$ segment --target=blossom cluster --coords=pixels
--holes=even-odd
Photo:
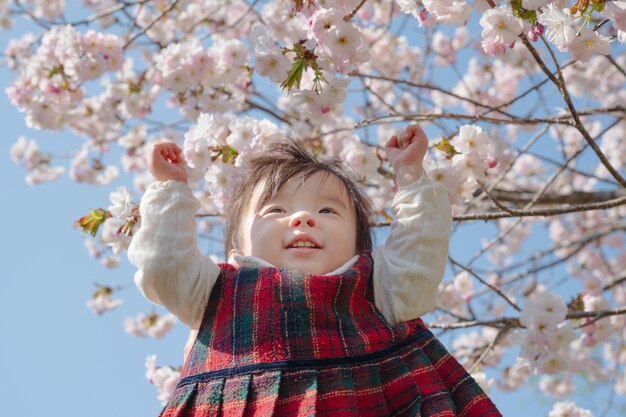
[[[171,330],[177,321],[176,317],[172,314],[160,315],[156,313],[146,314],[141,313],[134,317],[127,317],[124,322],[125,331],[129,334],[135,336],[157,338],[161,338]]]
[[[86,303],[87,307],[95,314],[99,315],[117,308],[122,304],[122,300],[112,298],[113,289],[109,287],[100,287]]]
[[[570,53],[574,59],[584,62],[588,62],[594,54],[608,55],[610,51],[609,38],[591,29],[584,26],[579,17],[571,14],[569,9],[561,9],[553,4],[549,4],[544,12],[538,16],[538,22],[546,27],[546,34],[549,41],[555,45],[560,51]],[[615,7],[615,11],[621,10],[618,6],[614,6],[614,2],[609,2],[609,4]],[[622,2],[625,6],[626,2]]]
[[[567,307],[561,298],[555,294],[546,290],[537,293],[527,302],[520,315],[520,323],[527,328],[523,345],[522,357],[530,360],[532,364],[536,365],[541,372],[547,374],[554,374],[565,370],[569,364],[564,352],[575,337],[573,328],[569,322],[565,322]]]
[[[85,94],[84,83],[98,78],[108,71],[118,71],[123,63],[122,39],[116,35],[104,34],[91,30],[81,34],[71,25],[53,27],[44,34],[35,53],[21,62],[21,76],[6,89],[9,99],[20,111],[25,113],[27,126],[42,129],[61,129],[80,115],[76,111]]]
[[[496,167],[498,162],[494,154],[489,134],[479,126],[471,125],[464,125],[459,128],[459,133],[451,141],[453,148],[451,159],[441,159],[433,162],[425,167],[428,176],[434,180],[442,183],[447,187],[450,201],[453,205],[459,205],[464,201],[469,200],[478,186],[478,181],[484,181],[489,170]]]
[[[30,185],[35,185],[45,181],[49,181],[57,179],[65,172],[65,168],[60,166],[56,167],[50,166],[50,155],[41,152],[35,140],[29,140],[22,136],[18,140],[11,148],[10,153],[12,161],[20,164],[25,168],[30,171],[25,178],[26,182]]]
[[[149,383],[156,385],[157,391],[157,399],[164,405],[172,394],[180,377],[180,370],[177,370],[169,366],[156,366],[156,355],[151,355],[146,358],[145,364],[146,370],[145,376]]]

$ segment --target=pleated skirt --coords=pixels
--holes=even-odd
[[[382,351],[342,360],[292,361],[204,373],[181,380],[161,417],[208,416],[241,417],[278,416],[303,417],[322,416],[346,417],[351,416],[380,417],[386,416],[473,417],[495,417],[501,415],[488,397],[460,364],[447,351],[428,329],[423,328],[412,337],[396,345]]]

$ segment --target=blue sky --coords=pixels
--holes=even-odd
[[[28,186],[24,181],[25,171],[10,160],[9,149],[20,135],[37,139],[43,150],[59,151],[77,147],[81,142],[69,132],[43,132],[26,129],[23,116],[7,100],[3,90],[13,78],[6,68],[0,66],[0,113],[3,124],[2,145],[0,149],[0,175],[3,180],[0,189],[0,216],[4,229],[0,236],[0,259],[3,265],[0,316],[1,343],[0,416],[7,417],[37,416],[90,417],[145,417],[156,416],[161,407],[156,398],[156,389],[146,381],[144,363],[147,354],[156,354],[158,364],[178,365],[182,363],[182,350],[188,331],[180,324],[162,340],[140,339],[127,335],[123,328],[123,318],[152,310],[151,306],[131,284],[134,271],[124,256],[121,268],[108,271],[87,254],[81,233],[70,226],[91,208],[108,206],[107,194],[118,186],[127,184],[121,178],[109,186],[99,188],[77,184],[67,178],[35,187]],[[492,397],[505,416],[547,415],[551,402],[543,398],[536,388],[529,387],[513,395],[492,391]],[[114,286],[129,286],[122,294],[124,304],[119,308],[102,316],[95,316],[85,307],[85,302],[96,288],[96,283]],[[455,237],[452,244],[459,246],[472,233],[468,231]],[[4,49],[8,35],[0,31],[0,50]],[[618,417],[620,411],[610,412],[606,417]],[[606,401],[604,393],[594,401]]]

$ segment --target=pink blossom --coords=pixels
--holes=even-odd
[[[133,208],[132,199],[132,195],[130,191],[127,187],[122,186],[117,188],[117,189],[109,194],[109,199],[111,204],[108,208],[112,215],[117,218],[123,221],[130,215]]]
[[[552,0],[522,0],[522,7],[527,10],[536,10],[547,5],[547,4],[552,2]]]
[[[352,168],[356,172],[364,176],[370,176],[375,175],[380,164],[379,160],[374,153],[372,148],[363,144],[355,136],[351,136],[349,139],[344,141],[341,156]]]
[[[123,303],[121,300],[115,300],[111,298],[111,289],[105,288],[104,290],[100,290],[95,293],[93,297],[89,299],[86,303],[87,307],[94,313],[100,315],[107,311],[110,311],[116,308]]]
[[[488,166],[485,158],[481,156],[475,151],[471,151],[464,153],[455,155],[452,159],[452,166],[462,174],[480,181],[485,180],[485,171],[487,170]]]
[[[180,371],[174,369],[168,366],[164,366],[160,367],[156,366],[156,355],[151,355],[146,358],[145,367],[146,365],[146,378],[148,381],[156,386],[158,393],[157,398],[164,406],[173,393],[180,377]]]
[[[207,188],[211,195],[213,204],[218,208],[220,212],[223,212],[231,198],[232,199],[234,191],[239,182],[240,178],[237,174],[236,168],[231,164],[220,163],[216,162],[216,163],[211,164],[205,174],[204,178],[207,184]]]
[[[63,14],[65,4],[65,0],[34,0],[35,6],[34,14],[38,17],[53,20],[59,17]]]
[[[128,249],[131,239],[131,237],[121,232],[122,228],[126,221],[114,217],[110,217],[103,222],[99,235],[100,242],[111,248],[113,255],[116,255]],[[113,267],[112,265],[107,267]]]
[[[324,44],[333,29],[335,29],[344,25],[343,18],[343,13],[337,8],[329,8],[331,9],[322,8],[313,14],[310,21],[310,31],[313,36],[319,43]]]
[[[539,387],[542,392],[553,397],[558,398],[564,398],[574,392],[575,386],[570,377],[565,372],[565,376],[561,375],[543,375],[539,383]]]
[[[555,403],[553,408],[549,413],[548,417],[594,417],[590,410],[579,408],[571,401],[566,401],[564,402],[559,402]]]
[[[479,155],[486,155],[490,149],[490,138],[488,133],[483,131],[483,130],[480,126],[470,125],[463,125],[459,130],[459,134],[453,140],[453,144],[457,147],[459,151],[465,153],[474,151]]]
[[[626,1],[621,0],[617,1],[613,0],[615,1],[605,2],[604,8],[600,14],[605,17],[611,20],[611,21],[618,30],[622,32],[626,31]]]
[[[483,28],[482,35],[484,40],[490,44],[499,44],[510,45],[515,41],[522,30],[522,26],[518,18],[514,16],[509,6],[502,5],[494,9],[487,10],[482,16],[480,20],[480,24]]]
[[[127,317],[124,322],[125,332],[134,336],[160,338],[169,332],[177,322],[176,316],[172,314],[161,315],[154,313],[146,315],[146,314],[141,313],[134,317]]]
[[[423,15],[427,14],[427,10],[422,8],[421,12],[418,7],[416,2],[412,0],[395,0],[400,9],[402,13],[411,14],[420,21]]]
[[[568,49],[569,44],[577,34],[573,26],[576,20],[571,16],[569,8],[566,8],[562,10],[558,8],[553,4],[549,4],[545,10],[538,17],[538,22],[546,27],[546,34],[550,42],[556,45],[560,51],[564,51]]]
[[[568,49],[574,58],[582,62],[588,62],[594,54],[609,55],[610,51],[609,38],[604,37],[597,33],[597,32],[587,28],[583,28],[579,36],[572,39]]]

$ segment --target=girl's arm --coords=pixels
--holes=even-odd
[[[385,244],[377,248],[374,253],[374,293],[376,305],[391,325],[414,319],[432,310],[435,305],[439,284],[443,276],[447,259],[451,222],[451,210],[446,188],[440,183],[431,182],[423,172],[422,163],[427,147],[427,138],[419,126],[410,126],[400,138],[392,137],[387,144],[387,153],[396,173],[399,189],[392,203],[392,211],[396,218],[392,223],[390,233]]]
[[[220,268],[200,252],[197,245],[194,215],[199,211],[200,204],[186,183],[187,179],[179,149],[173,143],[160,143],[155,145],[148,164],[155,178],[160,180],[150,185],[142,198],[140,206],[141,226],[131,242],[128,252],[129,261],[139,269],[135,275],[135,282],[145,296],[153,302],[164,306],[192,328],[198,328],[202,319],[211,290],[220,273]]]

